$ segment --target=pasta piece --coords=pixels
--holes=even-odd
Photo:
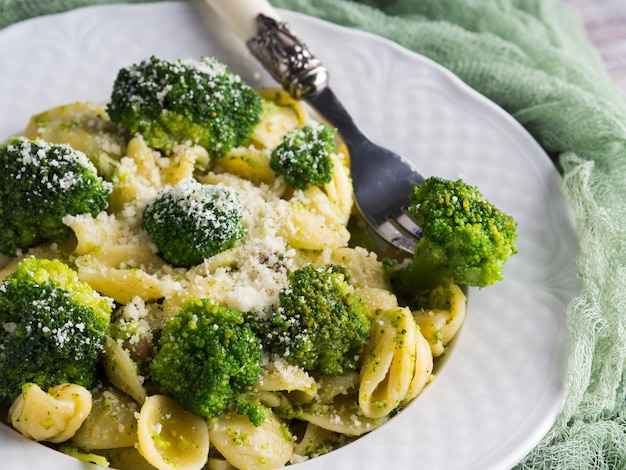
[[[274,413],[270,413],[259,427],[253,425],[247,416],[240,415],[228,412],[211,421],[209,432],[211,443],[230,464],[237,468],[250,470],[265,469],[275,469],[283,466],[292,458],[294,445],[292,436],[288,429],[277,417]]]
[[[263,368],[261,378],[254,388],[260,391],[284,391],[289,392],[289,398],[292,403],[297,404],[308,403],[316,397],[317,393],[317,388],[315,379],[308,374],[302,367],[290,364],[282,358],[276,358],[271,361],[268,366]]]
[[[321,376],[317,381],[319,393],[318,391],[317,403],[328,404],[332,403],[337,396],[349,394],[358,388],[360,381],[360,377],[358,372],[347,372],[339,376]]]
[[[59,260],[66,264],[71,264],[69,252],[73,249],[73,241],[69,241],[65,246],[60,246],[55,243],[48,245],[42,245],[29,249],[27,252],[15,257],[10,257],[0,254],[0,283],[5,281],[6,277],[15,272],[20,262],[26,257],[35,257],[40,259]]]
[[[161,186],[170,185],[175,185],[179,182],[185,179],[192,178],[196,168],[204,168],[208,167],[210,160],[209,154],[205,148],[197,145],[191,146],[181,146],[175,147],[172,155],[158,160],[158,165],[161,170]]]
[[[62,384],[51,388],[47,393],[34,383],[27,383],[22,387],[22,392],[14,401],[9,411],[9,416],[13,427],[26,437],[38,441],[46,441],[56,443],[64,442],[72,437],[87,417],[92,407],[92,400],[91,393],[83,387],[75,384]]]
[[[166,276],[151,275],[140,269],[116,269],[89,265],[81,263],[78,267],[79,279],[91,285],[94,289],[102,294],[110,297],[120,304],[126,304],[136,297],[140,297],[146,301],[154,300],[174,295],[181,287],[179,283]]]
[[[466,297],[459,286],[452,284],[446,287],[442,286],[434,289],[429,298],[435,301],[432,309],[427,309],[413,312],[414,317],[424,336],[430,345],[433,355],[437,357],[443,354],[448,343],[458,332],[465,319],[466,313]]]
[[[303,407],[302,412],[298,414],[298,419],[314,424],[321,428],[348,436],[359,436],[371,431],[382,424],[386,421],[386,417],[380,418],[373,418],[365,416],[356,401],[355,396],[339,396],[330,404],[314,403]]]
[[[251,136],[252,143],[261,148],[271,149],[277,146],[281,142],[284,135],[289,131],[300,127],[306,123],[308,119],[307,114],[302,107],[299,101],[295,100],[284,90],[280,88],[268,88],[259,90],[259,94],[264,100],[261,121],[255,128]]]
[[[137,222],[128,220],[124,217],[102,213],[95,218],[88,214],[64,217],[64,223],[74,231],[77,241],[74,253],[79,256],[89,255],[88,263],[114,268],[143,267],[152,271],[156,270],[164,266],[165,262],[156,254],[157,249],[148,233],[138,226]]]
[[[308,459],[322,455],[332,450],[337,440],[337,434],[319,427],[313,424],[308,423],[304,434],[297,444],[295,448],[291,463],[299,463]]]
[[[103,363],[105,372],[110,382],[116,387],[130,396],[141,405],[145,400],[146,396],[146,392],[143,386],[144,379],[139,373],[137,365],[132,359],[128,351],[123,348],[121,344],[108,336],[105,345],[105,351]]]
[[[154,395],[147,398],[141,408],[138,420],[138,439],[139,451],[148,462],[159,470],[200,470],[208,460],[209,446],[209,437],[207,424],[205,420],[184,410],[177,402],[170,398],[162,395]]]
[[[129,470],[155,470],[155,467],[148,462],[139,452],[135,445],[134,447],[129,447],[109,449],[104,449],[97,452],[103,455],[109,462],[111,468]]]
[[[113,212],[118,212],[128,203],[143,205],[155,195],[156,191],[168,185],[173,185],[185,179],[193,177],[196,168],[207,168],[210,162],[210,158],[206,149],[199,146],[187,146],[183,145],[176,147],[171,155],[163,158],[160,153],[149,147],[141,137],[137,136],[130,140],[126,149],[127,156],[121,159],[115,171],[115,183],[113,192],[109,198],[110,207]]]
[[[124,204],[138,200],[148,200],[154,195],[156,190],[162,187],[160,169],[158,165],[159,153],[149,147],[141,136],[131,138],[125,151],[127,156],[122,158],[115,172],[115,183],[113,192],[109,197],[110,209],[115,212],[120,210]]]
[[[332,181],[324,185],[323,188],[330,202],[336,207],[339,214],[341,222],[346,225],[351,215],[353,203],[353,189],[352,182],[347,164],[347,159],[340,153],[332,153],[331,158],[333,165]]]
[[[362,287],[360,288],[355,288],[355,294],[359,296],[369,308],[370,312],[375,312],[378,310],[391,310],[398,307],[397,297],[391,292],[385,289],[369,287]]]
[[[404,402],[407,396],[418,394],[427,380],[414,380],[417,371],[421,378],[425,373],[428,378],[432,370],[432,354],[425,358],[420,354],[420,360],[427,360],[426,364],[417,364],[417,349],[421,334],[409,308],[398,307],[391,310],[377,310],[374,315],[370,341],[363,354],[364,359],[361,371],[361,381],[359,389],[359,405],[365,415],[372,418],[380,418],[388,415],[400,404]]]
[[[139,409],[138,404],[128,396],[112,387],[106,387],[95,392],[93,396],[93,406],[87,418],[72,438],[72,442],[79,448],[91,450],[110,449],[134,446],[137,441],[137,421],[135,415]]]
[[[261,391],[257,392],[260,403],[267,407],[272,408],[276,408],[282,406],[289,406],[290,404],[286,397],[282,393],[276,392],[272,392]]]
[[[218,172],[224,171],[233,174],[257,184],[265,183],[271,185],[275,182],[276,176],[269,164],[270,156],[267,151],[256,149],[253,147],[238,147],[230,151],[216,163],[214,170]]]
[[[401,404],[404,405],[416,397],[433,378],[433,374],[434,358],[429,344],[419,330],[416,336],[415,369],[407,394]]]
[[[378,259],[376,254],[360,247],[353,248],[347,247],[342,247],[331,251],[329,262],[333,264],[338,264],[345,267],[348,271],[350,275],[350,283],[356,288],[375,288],[389,291],[390,289],[388,278],[384,271],[382,263]]]
[[[112,174],[116,164],[124,154],[126,139],[123,132],[114,124],[110,120],[104,107],[93,103],[77,102],[55,107],[33,116],[23,134],[30,139],[40,138],[50,143],[69,144],[72,148],[84,152],[98,169],[99,173],[108,176]]]
[[[209,470],[238,470],[226,460],[222,458],[216,458],[210,457],[207,464],[206,469]]]
[[[208,294],[211,292],[215,292],[217,282],[205,276],[197,275],[191,284],[186,285],[184,289],[179,290],[166,298],[165,299],[162,304],[163,313],[166,318],[176,315],[180,310],[184,304],[191,300],[202,298],[211,298],[217,303],[222,303],[216,300],[216,296]]]
[[[320,216],[324,217],[329,225],[345,226],[347,222],[343,217],[343,215],[337,206],[331,201],[326,193],[320,187],[312,186],[303,191],[297,191],[292,201],[295,205],[305,207],[311,212]]]
[[[7,276],[8,276],[15,272],[19,263],[23,258],[21,257],[17,257],[19,258],[16,258],[12,261],[7,262],[5,266],[4,267],[0,269],[0,283],[4,282]]]
[[[347,245],[350,235],[342,220],[341,215],[319,187],[313,186],[304,191],[297,191],[290,201],[290,214],[283,226],[282,232],[288,244],[296,248],[311,250],[322,250],[326,248],[337,248]]]

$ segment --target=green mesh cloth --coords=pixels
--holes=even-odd
[[[581,248],[578,262],[582,291],[568,309],[569,326],[574,344],[571,355],[568,394],[564,409],[553,428],[534,451],[519,465],[519,469],[626,469],[626,416],[624,376],[626,357],[626,102],[607,77],[598,56],[585,37],[579,20],[573,11],[553,0],[273,0],[275,6],[299,11],[344,25],[366,30],[393,40],[444,65],[477,90],[502,106],[524,125],[559,165],[563,173],[563,190],[576,216]],[[101,0],[0,0],[0,28],[27,17],[88,5],[120,2]]]

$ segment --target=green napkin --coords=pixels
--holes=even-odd
[[[604,72],[600,58],[587,40],[576,13],[554,0],[273,0],[275,6],[299,11],[344,25],[369,31],[395,41],[444,65],[474,88],[506,109],[532,134],[559,166],[563,174],[563,191],[575,214],[581,247],[578,262],[582,291],[568,309],[568,324],[573,340],[569,369],[568,393],[564,409],[549,433],[517,468],[524,469],[605,469],[626,468],[626,403],[625,399],[626,325],[626,102]],[[29,17],[87,5],[124,2],[101,0],[0,0],[0,28]]]

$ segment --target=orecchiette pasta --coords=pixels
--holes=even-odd
[[[40,138],[50,143],[66,143],[88,155],[95,163],[99,170],[105,174],[111,174],[114,169],[114,162],[118,161],[123,155],[125,150],[125,138],[116,126],[111,123],[103,106],[99,106],[92,103],[78,103],[67,104],[53,108],[33,116],[23,134],[30,139]]]
[[[87,417],[92,407],[92,400],[91,393],[83,387],[75,384],[63,384],[56,386],[45,392],[36,383],[28,383],[23,386],[22,392],[14,401],[9,411],[9,416],[13,427],[29,438],[37,441],[64,442],[72,437]]]
[[[338,396],[331,404],[314,403],[304,406],[302,411],[298,416],[299,419],[315,425],[323,429],[337,433],[346,436],[360,436],[376,428],[385,422],[386,417],[378,418],[366,417],[358,404],[355,396],[346,395],[348,396]]]
[[[93,403],[91,411],[86,419],[72,438],[72,442],[80,448],[92,450],[101,449],[113,449],[134,446],[137,442],[137,420],[135,415],[139,411],[139,407],[133,399],[113,387],[106,387],[96,391],[93,396]]]
[[[359,389],[359,405],[365,416],[372,418],[381,418],[388,415],[410,395],[418,393],[426,382],[432,370],[432,355],[417,354],[418,347],[427,344],[423,339],[410,310],[404,306],[389,310],[377,310],[374,315],[370,342],[364,352],[364,360],[361,370],[361,381]],[[426,364],[416,360],[427,360]]]
[[[361,288],[356,288],[355,291],[363,300],[368,306],[371,312],[375,312],[379,310],[391,310],[399,306],[396,296],[392,293],[384,289],[369,287],[363,287]]]
[[[251,141],[257,146],[263,148],[271,149],[277,146],[288,131],[295,129],[305,124],[308,119],[307,114],[299,102],[293,99],[288,93],[281,89],[271,88],[259,90],[259,95],[265,99],[261,122],[255,128],[251,137]]]
[[[365,288],[378,289],[391,295],[389,282],[384,272],[382,265],[375,254],[361,247],[340,247],[340,248],[332,250],[328,259],[324,259],[324,264],[330,263],[344,266],[348,271],[350,275],[351,283],[355,288]]]
[[[337,435],[327,430],[321,428],[308,422],[305,432],[300,440],[297,444],[294,451],[294,455],[291,460],[294,463],[318,456],[332,450],[332,445],[336,443]]]
[[[128,143],[125,156],[119,162],[115,173],[117,181],[109,200],[111,207],[117,211],[123,208],[124,204],[150,197],[158,189],[162,187],[162,179],[161,170],[157,164],[160,154],[148,147],[142,137],[134,137]]]
[[[233,174],[257,184],[262,183],[271,185],[275,182],[276,178],[275,174],[269,164],[269,151],[257,149],[253,147],[239,147],[230,151],[221,159],[216,164],[220,170]]]
[[[321,250],[327,248],[338,248],[346,245],[351,236],[343,222],[343,217],[338,207],[331,202],[328,197],[319,187],[314,186],[304,191],[298,191],[290,201],[289,211],[290,213],[283,226],[282,231],[287,242],[295,248],[310,250]]]
[[[317,398],[317,402],[324,404],[330,404],[338,396],[346,395],[353,392],[358,388],[360,381],[359,372],[345,372],[344,374],[337,376],[322,376],[317,381],[319,392]]]
[[[148,273],[139,269],[117,269],[83,263],[84,259],[77,260],[79,279],[86,282],[99,292],[113,299],[120,304],[125,304],[138,296],[148,301],[172,296],[180,287],[181,285],[167,277]]]
[[[210,457],[206,466],[206,470],[238,470],[226,460],[222,458],[212,458]]]
[[[209,446],[209,436],[207,424],[205,420],[186,411],[173,399],[160,395],[154,395],[147,398],[141,408],[138,420],[138,435],[139,451],[148,462],[159,470],[199,470],[204,466],[208,458]]]
[[[446,347],[449,342],[458,332],[465,319],[466,311],[466,296],[458,285],[450,284],[452,285],[438,287],[434,289],[430,296],[430,301],[432,305],[432,309],[426,309],[413,312],[416,321],[420,327],[424,336],[429,343],[433,355],[437,357],[444,353]]]
[[[289,392],[291,401],[299,404],[308,402],[314,399],[317,395],[317,385],[315,379],[302,368],[298,366],[290,364],[283,359],[277,359],[270,362],[268,366],[263,370],[261,377],[255,388],[261,391],[282,391]]]
[[[159,166],[161,167],[162,179],[162,186],[170,185],[174,185],[183,180],[193,177],[194,172],[197,167],[205,167],[208,165],[210,158],[207,151],[203,147],[197,146],[181,146],[174,149],[174,153],[166,159],[159,159]]]
[[[79,256],[89,256],[89,263],[94,264],[98,263],[104,267],[117,268],[124,267],[144,267],[144,269],[156,269],[162,267],[165,263],[156,253],[156,249],[147,233],[138,230],[137,221],[118,215],[114,216],[103,213],[95,218],[90,215],[69,216],[63,221],[73,230],[77,243],[73,253]]]
[[[324,190],[329,200],[334,206],[340,218],[339,219],[343,225],[347,225],[351,214],[353,203],[353,196],[352,183],[346,161],[343,154],[336,153],[331,155],[333,166],[333,177],[330,183],[323,186]]]
[[[280,420],[272,412],[258,428],[252,424],[248,418],[231,412],[227,412],[210,423],[209,435],[213,446],[224,456],[227,461],[237,468],[253,470],[270,469],[282,467],[289,461],[293,454],[294,445],[291,435]]]
[[[137,365],[130,356],[129,352],[120,344],[114,339],[107,337],[105,345],[105,351],[103,361],[104,368],[108,379],[113,385],[133,398],[137,403],[142,404],[146,397],[146,392],[143,386],[144,379],[139,373]]]
[[[127,447],[99,450],[98,453],[103,455],[107,460],[111,468],[120,469],[145,470],[155,470],[155,467],[148,462],[139,452],[136,445],[131,447]]]
[[[415,371],[406,396],[401,403],[402,406],[416,397],[421,392],[425,385],[429,383],[433,377],[433,373],[434,361],[431,353],[429,344],[421,333],[418,333],[416,337],[415,366]]]

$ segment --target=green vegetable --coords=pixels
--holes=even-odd
[[[503,278],[503,264],[516,252],[517,225],[514,219],[484,199],[478,189],[460,180],[453,181],[438,177],[430,177],[414,189],[410,197],[410,212],[419,222],[424,233],[416,247],[413,259],[408,263],[387,262],[387,268],[394,293],[415,307],[435,287],[452,283],[478,287],[490,286]]]
[[[144,61],[119,70],[107,109],[110,119],[132,134],[141,134],[150,146],[170,153],[176,145],[187,143],[197,144],[206,148],[212,156],[221,157],[232,148],[241,145],[247,141],[260,118],[262,102],[256,91],[245,83],[225,65],[213,58],[202,58],[198,61],[189,59],[185,60],[169,61],[152,56]]]
[[[186,179],[173,186],[167,187],[159,192],[154,200],[146,206],[143,215],[144,226],[156,243],[163,259],[175,266],[189,267],[200,263],[205,259],[232,247],[245,234],[241,222],[243,210],[237,193],[227,186],[204,185],[193,179]]]
[[[331,159],[331,153],[335,150],[334,135],[334,130],[323,124],[314,124],[290,131],[284,136],[283,140],[272,152],[270,160],[270,166],[276,174],[282,176],[288,184],[296,188],[305,189],[309,186],[318,186],[328,183],[332,180],[333,163]]]
[[[0,253],[10,256],[47,241],[66,241],[73,232],[63,222],[64,216],[88,213],[96,215],[108,207],[107,198],[113,187],[97,175],[96,169],[84,153],[75,150],[65,144],[50,144],[42,140],[33,141],[23,138],[12,138],[8,145],[0,146]]]
[[[290,275],[289,286],[279,293],[279,306],[267,320],[260,320],[256,326],[267,350],[279,355],[289,362],[301,366],[309,371],[332,375],[340,375],[346,371],[356,370],[359,357],[369,339],[370,321],[368,309],[349,283],[349,274],[344,268],[336,265],[330,265],[320,268],[310,265],[295,271]]]
[[[97,362],[103,349],[112,309],[112,301],[99,295],[87,284],[79,281],[77,273],[60,261],[30,257],[21,261],[16,271],[7,277],[0,287],[0,378],[0,400],[10,402],[20,394],[22,386],[28,382],[34,382],[45,390],[62,383],[74,383],[90,389],[95,383]]]
[[[258,393],[247,392],[245,393],[240,393],[233,399],[229,405],[229,409],[233,411],[237,414],[247,416],[252,423],[256,426],[260,426],[269,414],[271,410],[262,404]]]
[[[229,410],[248,415],[256,425],[266,416],[258,410],[263,405],[246,400],[246,387],[253,385],[259,380],[263,355],[262,343],[249,326],[245,324],[241,313],[213,303],[208,298],[186,303],[179,313],[166,322],[162,331],[158,349],[150,366],[152,380],[156,382],[163,393],[170,396],[191,412],[208,419],[215,417]]]
[[[86,463],[96,465],[105,468],[109,468],[110,464],[106,457],[90,452],[80,449],[76,446],[70,443],[65,443],[59,447],[59,451],[67,455],[75,458],[81,461]]]

